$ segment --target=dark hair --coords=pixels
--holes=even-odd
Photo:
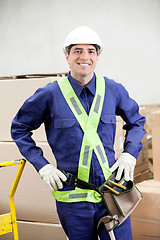
[[[66,48],[67,55],[68,54],[69,55],[71,48],[75,45],[77,44],[72,44],[70,45]]]
[[[72,47],[77,44],[72,44],[70,45],[66,48],[67,55],[68,54],[69,55]],[[96,44],[90,44],[93,45],[95,48],[98,56],[100,53],[100,47]]]
[[[96,49],[97,55],[101,54],[100,53],[100,46],[96,44],[92,44]]]

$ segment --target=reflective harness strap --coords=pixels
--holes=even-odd
[[[88,182],[89,180],[90,167],[91,163],[92,153],[94,149],[94,151],[100,164],[103,173],[106,180],[110,177],[111,173],[109,169],[107,157],[102,143],[97,133],[97,129],[101,114],[103,105],[105,90],[105,82],[103,77],[97,76],[96,79],[96,94],[93,101],[89,115],[89,117],[87,114],[74,91],[70,83],[67,78],[63,78],[58,80],[58,84],[65,99],[76,118],[80,125],[84,133],[81,149],[79,160],[78,173],[78,179]],[[70,202],[77,201],[85,201],[98,202],[102,200],[100,194],[95,191],[91,190],[87,190],[76,188],[75,190],[66,192],[62,191],[56,191],[52,192],[53,195],[57,200],[62,201]]]

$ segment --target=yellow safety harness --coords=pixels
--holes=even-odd
[[[103,77],[97,76],[96,79],[96,93],[90,110],[89,117],[87,114],[74,91],[68,79],[64,78],[58,80],[58,84],[65,99],[76,118],[80,125],[84,133],[81,149],[79,160],[78,173],[78,179],[82,180],[89,183],[89,177],[90,169],[92,154],[93,150],[94,150],[102,170],[105,179],[107,179],[112,175],[109,169],[107,157],[102,143],[97,133],[97,129],[99,122],[102,110],[105,92],[105,82]],[[76,186],[75,190],[67,191],[53,191],[52,193],[55,198],[59,201],[66,202],[76,202],[81,201],[98,202],[102,201],[102,197],[98,192],[93,190],[81,189]]]

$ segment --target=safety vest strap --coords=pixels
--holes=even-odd
[[[105,82],[103,77],[97,76],[96,79],[96,92],[91,108],[90,112],[88,116],[85,110],[80,102],[71,85],[67,78],[63,78],[58,80],[58,84],[65,99],[76,118],[80,125],[84,133],[81,149],[79,160],[78,173],[78,179],[88,182],[89,180],[90,167],[91,163],[92,153],[94,149],[94,151],[100,164],[103,173],[106,180],[110,177],[111,173],[109,169],[107,157],[102,143],[97,133],[97,129],[101,114],[103,105],[105,90]],[[59,198],[59,195],[63,196],[63,202],[66,198],[66,201],[73,201],[74,198],[70,198],[71,195],[75,196],[79,196],[79,191],[82,190],[77,188],[71,192],[73,194],[62,191],[53,192],[54,196]],[[89,199],[84,201],[89,201],[90,197],[92,202],[96,195],[97,197],[97,192],[90,190],[83,190],[83,194],[85,191],[85,197],[79,199]],[[68,197],[64,198],[66,193]],[[76,201],[80,201],[76,197]],[[90,194],[86,194],[90,191]]]
[[[59,201],[64,202],[78,202],[85,201],[97,203],[102,201],[102,198],[100,194],[96,191],[92,190],[88,190],[77,188],[75,190],[67,191],[53,191],[52,193],[53,197]]]
[[[93,134],[87,134],[88,132],[86,134],[85,132],[83,139],[81,149],[79,161],[78,174],[78,178],[84,181],[88,182],[89,180],[90,167],[91,163],[93,149],[96,155],[102,170],[103,174],[106,180],[111,174],[111,173],[109,169],[108,162],[104,148],[99,137],[97,133]],[[95,142],[94,145],[90,145],[94,143],[92,142]],[[92,131],[88,131],[90,132]]]

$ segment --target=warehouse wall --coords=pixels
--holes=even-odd
[[[31,73],[48,73],[69,71],[62,50],[62,45],[65,38],[69,31],[80,25],[86,25],[96,30],[99,34],[104,44],[104,50],[99,61],[96,72],[99,74],[105,75],[125,85],[131,96],[136,99],[139,104],[160,104],[160,96],[159,92],[160,86],[159,80],[160,72],[160,0],[154,0],[87,0],[76,1],[74,0],[22,0],[0,0],[0,51],[1,55],[0,62],[0,76],[13,75]]]

